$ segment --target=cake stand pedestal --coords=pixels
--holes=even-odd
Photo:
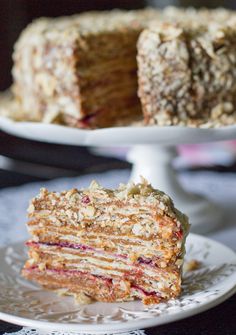
[[[178,208],[189,216],[192,232],[205,233],[213,229],[222,222],[223,212],[219,207],[212,203],[203,196],[190,193],[183,189],[179,183],[176,173],[173,168],[171,163],[176,154],[175,146],[178,144],[198,143],[236,139],[236,126],[231,126],[214,129],[199,129],[183,127],[123,127],[89,130],[76,129],[63,126],[48,124],[25,122],[15,122],[7,118],[0,117],[0,128],[4,131],[13,135],[29,139],[52,143],[63,144],[91,146],[131,146],[127,159],[134,164],[131,174],[131,180],[136,181],[140,180],[140,175],[146,178],[156,187],[170,195]]]

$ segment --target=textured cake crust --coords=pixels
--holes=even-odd
[[[32,238],[27,244],[29,251],[29,258],[25,265],[22,273],[27,278],[35,281],[48,288],[55,289],[63,289],[66,293],[75,295],[78,299],[82,298],[109,302],[142,299],[145,304],[155,303],[179,296],[181,289],[181,276],[184,253],[184,245],[189,226],[187,217],[175,208],[170,198],[163,193],[152,188],[145,180],[139,184],[121,185],[116,191],[103,188],[94,181],[88,189],[80,190],[74,189],[59,193],[52,192],[42,189],[38,197],[33,199],[29,207],[29,217],[28,228]]]
[[[236,18],[228,13],[228,21],[223,23],[221,19],[227,14],[223,12],[221,17],[219,11],[216,16],[203,13],[196,17],[192,15],[183,21],[175,24],[167,23],[159,24],[151,27],[142,32],[138,44],[138,61],[139,93],[146,124],[157,124],[161,126],[180,125],[198,127],[208,127],[232,124],[236,122],[236,56],[235,52],[236,46]],[[209,19],[210,23],[202,23],[204,15]]]

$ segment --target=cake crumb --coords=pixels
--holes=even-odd
[[[188,260],[185,264],[184,262],[183,268],[183,272],[188,272],[196,270],[200,268],[201,264],[202,263],[197,260],[193,259],[189,261]]]
[[[86,305],[84,304],[88,304],[92,303],[92,299],[89,296],[82,292],[81,292],[77,294],[75,294],[75,299],[76,303]]]

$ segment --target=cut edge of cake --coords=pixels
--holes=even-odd
[[[27,243],[29,250],[29,258],[22,271],[24,277],[37,282],[46,288],[76,296],[79,301],[83,300],[87,303],[89,299],[107,302],[126,301],[140,298],[147,305],[161,302],[179,296],[181,289],[181,280],[183,260],[185,252],[185,240],[189,230],[189,225],[187,217],[175,208],[171,199],[162,192],[154,189],[143,179],[141,183],[122,185],[116,190],[105,189],[93,181],[88,189],[78,190],[74,189],[60,193],[52,192],[42,189],[38,197],[33,199],[29,207],[29,217],[28,228],[32,238]]]

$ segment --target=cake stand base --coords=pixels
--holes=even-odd
[[[191,225],[191,231],[198,233],[207,233],[213,229],[222,222],[223,214],[220,208],[216,205],[208,200],[203,196],[191,193],[183,189],[178,181],[176,173],[172,165],[172,161],[177,155],[175,147],[171,146],[151,145],[135,146],[130,150],[127,158],[133,165],[131,176],[131,180],[136,182],[140,180],[141,175],[151,182],[153,186],[163,191],[172,197],[177,208],[184,212],[189,216]]]

